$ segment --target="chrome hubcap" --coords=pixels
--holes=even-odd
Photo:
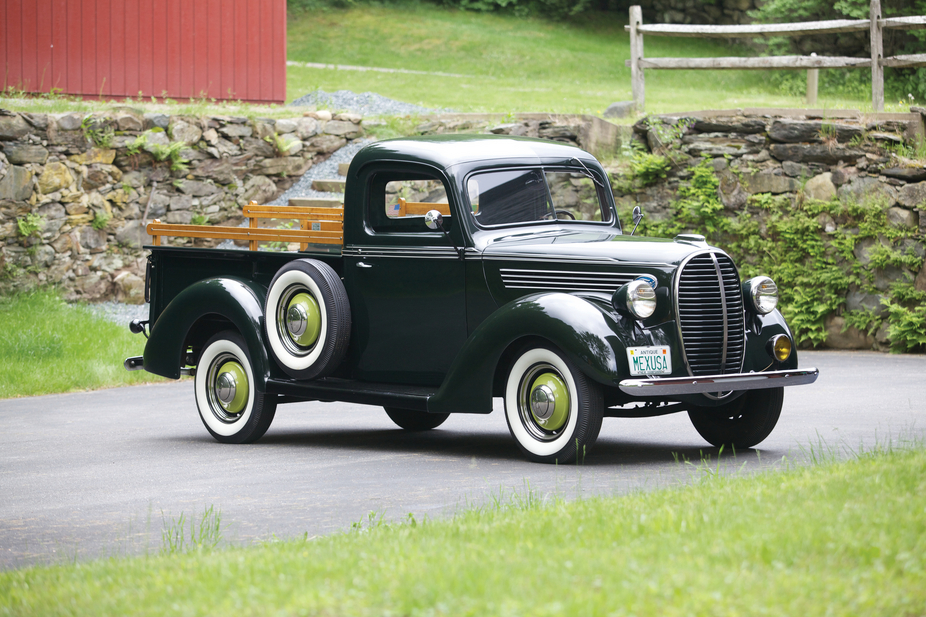
[[[216,386],[216,393],[220,403],[226,411],[235,398],[237,390],[237,380],[234,374],[230,372],[223,372],[218,376]]]
[[[523,426],[536,440],[549,441],[558,438],[568,423],[571,401],[570,393],[565,381],[558,369],[545,361],[530,367],[523,376],[519,388],[519,410]]]
[[[289,332],[294,338],[299,338],[304,334],[307,328],[308,317],[304,307],[300,304],[294,304],[289,307],[286,319],[286,325]]]
[[[555,408],[555,396],[551,388],[546,385],[539,385],[532,390],[530,400],[531,410],[534,416],[540,421],[548,420],[553,415]]]

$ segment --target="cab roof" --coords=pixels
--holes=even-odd
[[[354,157],[353,164],[358,170],[368,162],[388,160],[399,160],[436,165],[445,169],[461,164],[488,163],[495,161],[501,163],[530,164],[564,162],[574,158],[579,158],[588,163],[597,163],[593,156],[575,146],[541,139],[495,135],[453,134],[392,139],[373,143],[365,147]]]

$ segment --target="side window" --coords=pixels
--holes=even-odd
[[[428,175],[403,172],[387,172],[378,172],[373,176],[369,198],[369,207],[370,221],[374,231],[416,232],[430,232],[424,223],[424,215],[430,210],[438,210],[444,217],[444,228],[449,230],[452,224],[452,217],[446,187],[440,179]]]

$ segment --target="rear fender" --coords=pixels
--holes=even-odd
[[[602,383],[612,383],[619,375],[619,365],[615,350],[627,346],[622,335],[623,328],[607,310],[582,297],[561,293],[542,293],[523,297],[500,308],[475,329],[454,361],[440,389],[428,402],[428,411],[438,413],[458,412],[487,413],[492,411],[493,380],[504,354],[523,339],[545,339],[559,348],[587,376]]]
[[[258,389],[264,391],[269,374],[269,363],[262,332],[264,289],[248,281],[232,277],[209,278],[189,286],[174,298],[162,312],[153,326],[144,351],[144,367],[146,371],[173,379],[179,378],[182,360],[193,326],[203,318],[212,315],[228,320],[246,341],[253,366],[253,371]]]

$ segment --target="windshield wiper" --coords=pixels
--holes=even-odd
[[[606,188],[601,182],[587,167],[581,160],[573,156],[570,160],[575,161],[584,169],[584,174],[595,182],[600,188]]]

